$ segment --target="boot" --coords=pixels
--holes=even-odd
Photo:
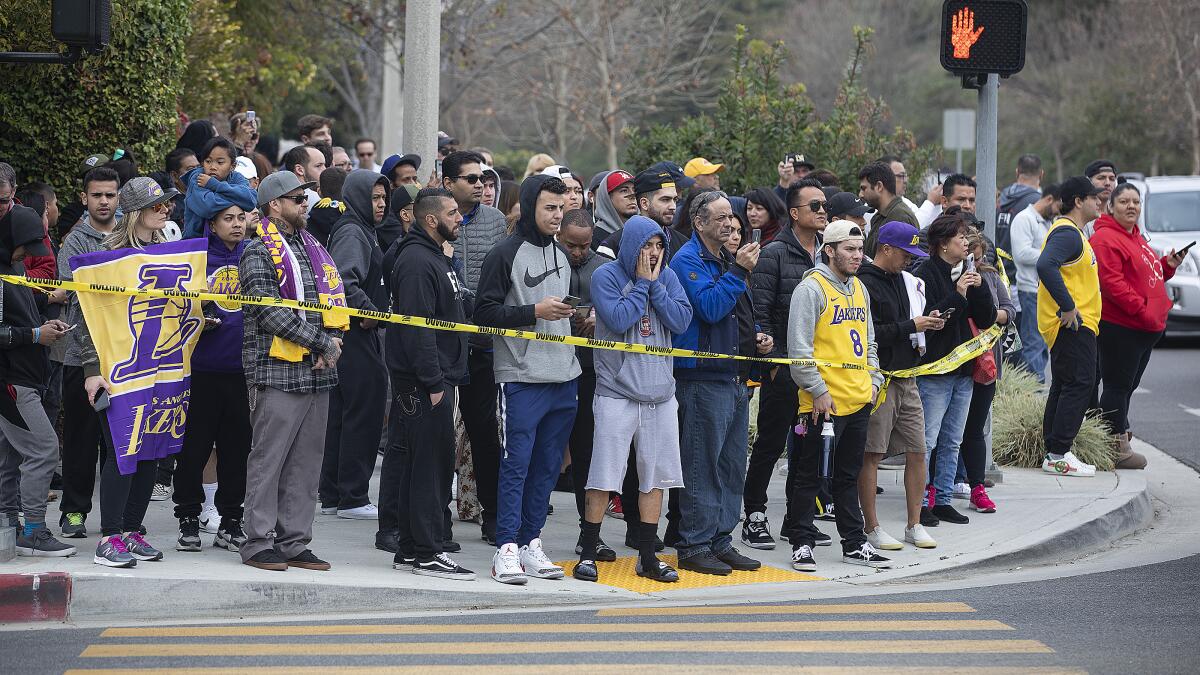
[[[1117,455],[1114,468],[1119,469],[1145,469],[1147,462],[1145,456],[1132,450],[1129,438],[1127,434],[1121,434],[1117,436]]]

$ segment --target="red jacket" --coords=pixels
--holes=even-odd
[[[1097,220],[1094,233],[1089,240],[1097,258],[1099,279],[1102,298],[1102,320],[1131,329],[1150,332],[1164,331],[1168,313],[1172,306],[1164,282],[1172,277],[1175,270],[1168,265],[1166,256],[1159,258],[1143,237],[1136,225],[1130,233],[1110,215],[1104,214]]]

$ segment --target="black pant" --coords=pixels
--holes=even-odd
[[[100,489],[101,535],[106,536],[137,531],[142,525],[154,487],[157,462],[152,460],[138,461],[134,473],[125,476],[119,472],[107,420],[102,416],[98,417],[106,448],[106,460],[101,470]]]
[[[760,402],[757,420],[757,434],[749,459],[743,499],[746,513],[765,512],[767,503],[767,491],[771,477],[777,462],[784,452],[788,437],[796,421],[798,401],[798,387],[792,379],[788,367],[782,366],[775,370],[774,377],[768,377],[760,389]],[[791,494],[794,485],[793,472],[789,470],[787,481],[787,494]]]
[[[242,520],[246,487],[246,464],[251,445],[252,433],[249,414],[248,392],[244,376],[241,372],[223,373],[193,371],[187,427],[181,452],[176,457],[174,501],[176,518],[200,516],[204,499],[202,474],[215,444],[217,459],[218,489],[214,498],[215,506],[223,520]]]
[[[964,433],[960,448],[960,454],[966,470],[967,481],[972,488],[984,484],[986,465],[986,425],[992,406],[996,390],[996,383],[986,384],[975,383],[964,429]]]
[[[831,490],[836,507],[836,523],[844,551],[858,549],[866,540],[863,518],[859,504],[857,482],[862,465],[871,406],[869,404],[851,415],[833,417],[834,429]],[[789,501],[792,506],[794,517],[784,524],[784,533],[792,544],[814,546],[818,532],[813,523],[815,512],[815,501],[821,481],[820,464],[824,437],[820,433],[821,426],[810,421],[807,434],[801,438],[794,439],[789,474],[795,477]]]
[[[1047,400],[1043,421],[1043,435],[1047,453],[1060,454],[1070,451],[1090,403],[1095,387],[1097,355],[1097,337],[1090,329],[1081,326],[1077,331],[1062,327],[1050,352],[1052,381]]]
[[[397,522],[399,551],[396,558],[397,563],[404,554],[426,559],[444,551],[444,542],[449,540],[451,535],[445,516],[455,464],[455,442],[454,419],[455,389],[447,388],[437,406],[432,406],[429,391],[415,381],[396,378],[393,382],[392,421],[395,441],[387,453],[397,455],[397,488],[398,515]]]
[[[1161,338],[1163,333],[1136,330],[1101,320],[1097,339],[1103,387],[1099,402],[1103,417],[1113,433],[1122,433],[1129,430],[1128,412],[1132,393],[1139,385],[1154,347]]]
[[[100,417],[89,402],[84,386],[84,372],[81,366],[63,366],[62,402],[64,419],[62,460],[63,464],[63,492],[60,509],[63,514],[79,512],[85,515],[90,512],[96,479],[97,461],[103,467],[110,452],[107,448],[107,441],[101,437]]]
[[[382,332],[374,329],[363,330],[356,321],[352,321],[350,329],[344,335],[343,351],[337,365],[339,385],[331,391],[328,422],[319,488],[320,501],[323,506],[351,509],[369,504],[368,487],[375,466],[387,399],[384,363],[382,357]]]
[[[485,525],[495,523],[497,511],[497,497],[500,461],[502,452],[497,417],[497,388],[494,376],[492,352],[472,346],[469,351],[468,363],[470,383],[459,388],[459,404],[467,435],[470,441],[478,497],[482,508]]]
[[[571,460],[571,478],[581,525],[584,518],[586,498],[586,485],[590,468],[594,435],[594,419],[593,402],[596,384],[595,371],[591,369],[584,369],[578,380],[578,408],[569,441]]]
[[[169,486],[172,484],[174,475],[176,472],[176,456],[172,455],[161,459],[156,462],[156,484]]]

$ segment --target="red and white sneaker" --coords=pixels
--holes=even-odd
[[[605,514],[610,517],[618,519],[624,519],[623,507],[620,495],[613,495],[610,500],[610,502],[606,509]]]
[[[926,488],[926,504],[927,508],[931,509],[935,506],[936,488],[932,484],[928,484]]]
[[[1061,459],[1052,459],[1049,454],[1043,459],[1042,470],[1047,473],[1065,476],[1082,477],[1094,477],[1096,472],[1095,466],[1084,463],[1071,452],[1067,452]]]
[[[985,488],[982,484],[976,486],[971,490],[970,501],[971,508],[980,513],[994,513],[996,510],[996,505],[990,498],[987,493]]]

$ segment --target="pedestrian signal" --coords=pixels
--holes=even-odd
[[[942,12],[940,50],[940,61],[943,68],[957,75],[970,75],[995,73],[1003,77],[1018,73],[1024,67],[1028,13],[1026,0],[944,0]]]

